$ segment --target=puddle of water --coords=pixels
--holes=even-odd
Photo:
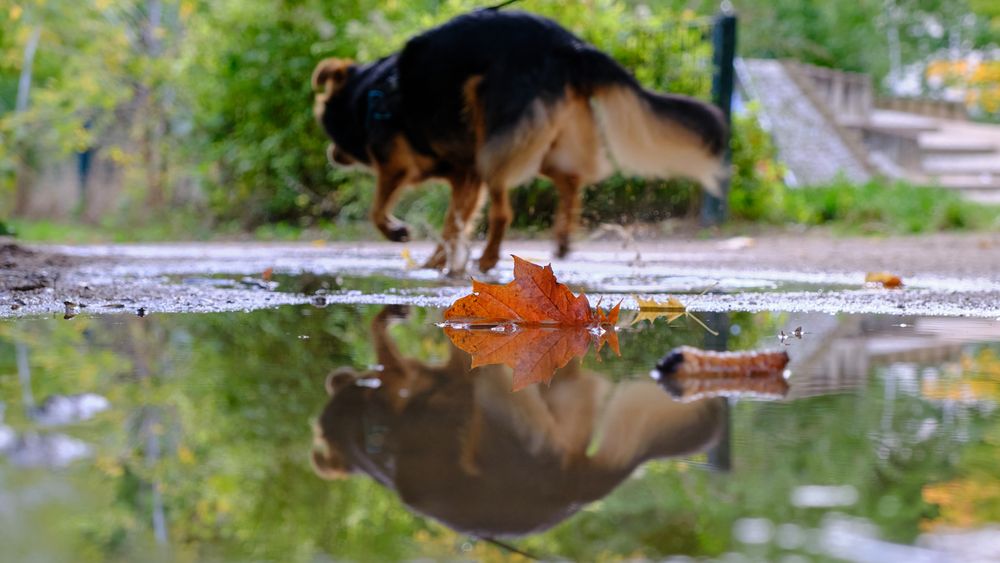
[[[169,281],[188,285],[231,288],[270,289],[291,293],[322,294],[345,292],[360,292],[367,295],[401,294],[451,297],[467,293],[469,283],[467,278],[450,279],[428,270],[411,270],[401,277],[398,269],[390,273],[306,274],[272,273],[266,281],[259,275],[244,275],[218,274],[199,276],[168,276]],[[690,274],[670,274],[665,271],[651,274],[644,270],[629,272],[598,273],[590,271],[575,272],[570,269],[562,276],[575,291],[590,294],[647,294],[651,293],[700,294],[707,291],[731,293],[740,292],[768,292],[833,291],[856,290],[864,286],[860,283],[846,283],[842,280],[820,280],[812,282],[739,276],[721,276],[698,272]],[[511,277],[492,273],[484,277],[497,283],[507,283]]]
[[[544,559],[743,555],[772,561],[789,555],[857,560],[967,559],[1000,551],[1000,480],[994,472],[1000,453],[1000,322],[969,319],[730,313],[699,314],[714,336],[690,319],[645,323],[619,331],[620,357],[607,347],[570,362],[551,381],[514,392],[510,369],[492,365],[470,370],[468,357],[439,329],[440,309],[330,306],[281,308],[248,313],[0,321],[0,541],[11,560],[193,559],[311,561],[319,559],[494,558],[518,551]],[[790,358],[787,395],[776,401],[743,387],[738,399],[706,396],[679,403],[648,374],[669,351],[683,345],[712,350],[784,349]]]

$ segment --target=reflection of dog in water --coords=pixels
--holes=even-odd
[[[342,367],[329,375],[325,384],[330,397],[315,426],[314,469],[319,476],[333,480],[360,471],[396,491],[407,505],[460,531],[483,537],[526,534],[551,527],[587,504],[608,494],[644,461],[661,457],[687,455],[709,448],[718,439],[725,417],[721,398],[679,404],[649,380],[614,383],[581,367],[576,359],[557,373],[550,386],[534,386],[511,394],[511,372],[503,366],[484,366],[471,371],[469,355],[452,346],[450,358],[443,365],[431,365],[402,356],[386,332],[391,321],[404,315],[403,309],[389,307],[377,315],[372,324],[372,335],[380,370],[361,372]]]

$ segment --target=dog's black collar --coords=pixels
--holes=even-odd
[[[372,129],[376,122],[388,120],[392,118],[392,101],[398,91],[398,69],[393,68],[386,78],[367,91],[367,102],[366,125],[367,129]]]

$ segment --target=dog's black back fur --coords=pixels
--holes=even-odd
[[[552,20],[531,14],[513,11],[481,10],[461,16],[411,39],[399,56],[399,72],[405,130],[415,148],[428,154],[436,153],[430,146],[447,147],[449,153],[434,156],[474,161],[472,136],[464,112],[465,102],[463,98],[466,81],[475,76],[483,76],[476,93],[483,104],[486,137],[501,134],[518,124],[536,100],[547,103],[564,96],[568,86],[588,97],[599,86],[617,84],[642,90],[634,77],[609,56],[581,40]],[[656,110],[667,114],[700,137],[713,154],[720,153],[724,144],[726,126],[715,109],[685,97],[654,94],[644,91],[644,97]]]

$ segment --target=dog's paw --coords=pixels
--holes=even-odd
[[[459,268],[448,268],[444,269],[442,273],[445,278],[453,280],[462,280],[466,279],[466,269],[463,267]]]
[[[410,313],[410,309],[409,305],[397,304],[387,305],[382,312],[389,318],[400,319],[404,319],[408,317]]]
[[[555,257],[559,259],[564,259],[570,252],[570,245],[568,241],[562,241],[557,244],[555,252]]]
[[[395,225],[391,225],[386,232],[386,235],[389,240],[395,242],[406,242],[410,240],[409,228],[404,224],[397,224]]]
[[[431,269],[440,270],[444,269],[447,263],[447,253],[442,245],[439,245],[434,252],[421,267],[427,269]]]
[[[499,260],[499,256],[491,256],[483,255],[478,262],[478,267],[481,273],[486,273],[496,266]]]

